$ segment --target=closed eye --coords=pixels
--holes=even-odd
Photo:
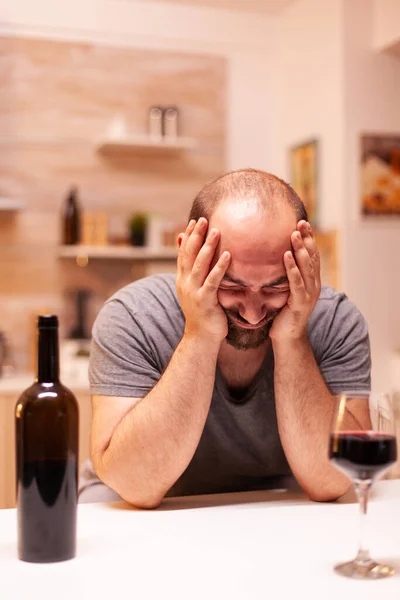
[[[224,286],[220,286],[219,290],[220,289],[224,291],[227,291],[236,293],[244,291],[243,290],[243,288],[238,287]]]
[[[266,294],[270,295],[273,294],[279,294],[288,293],[290,290],[288,286],[284,286],[286,287],[273,287],[263,288],[263,293]]]
[[[262,293],[266,294],[281,293],[285,293],[289,292],[289,288],[288,286],[282,287],[274,287],[268,286],[270,287],[262,288]],[[225,286],[221,285],[219,288],[220,290],[229,292],[234,293],[242,293],[246,290],[245,289],[241,287]]]

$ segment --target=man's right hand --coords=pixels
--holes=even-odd
[[[220,234],[218,230],[212,228],[207,237],[208,221],[203,217],[196,221],[191,221],[182,237],[178,256],[176,285],[181,307],[185,317],[185,335],[200,337],[221,343],[228,333],[228,327],[227,318],[218,301],[217,291],[229,265],[231,257],[230,252],[223,252],[213,267],[211,267],[220,238]]]

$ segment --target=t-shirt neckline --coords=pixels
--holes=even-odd
[[[270,343],[263,361],[259,370],[244,395],[239,399],[237,399],[231,395],[218,363],[216,367],[216,386],[226,400],[232,404],[237,405],[246,404],[253,396],[261,381],[269,367],[270,362],[273,362],[273,354],[272,343]]]

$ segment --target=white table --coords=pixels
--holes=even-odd
[[[399,575],[387,580],[362,582],[345,579],[333,573],[332,567],[336,562],[351,559],[355,555],[358,537],[358,506],[351,503],[312,503],[299,495],[280,492],[265,492],[169,499],[156,511],[135,510],[122,503],[81,505],[79,509],[78,554],[76,560],[48,565],[25,564],[16,558],[16,510],[0,510],[0,600],[124,599],[147,600],[243,600],[305,598],[309,600],[400,599],[400,593],[400,481],[383,481],[376,486],[376,493],[369,512],[371,548],[374,558],[389,560],[398,570]]]

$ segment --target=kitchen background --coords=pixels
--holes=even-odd
[[[149,273],[174,270],[174,234],[184,225],[193,196],[206,181],[223,171],[250,166],[267,170],[289,180],[291,149],[310,140],[318,140],[318,230],[333,233],[323,277],[347,293],[367,318],[371,334],[374,387],[385,390],[400,388],[399,373],[400,322],[399,217],[363,217],[360,208],[360,141],[363,134],[400,135],[400,6],[397,0],[178,0],[160,2],[153,0],[35,0],[14,0],[0,9],[0,331],[11,352],[0,354],[4,374],[0,378],[0,458],[0,506],[13,506],[13,409],[17,395],[33,379],[34,315],[44,310],[58,313],[61,319],[64,379],[78,395],[82,417],[81,439],[82,459],[89,453],[90,403],[87,381],[87,344],[67,341],[79,336],[78,301],[86,308],[85,335],[89,338],[92,321],[105,299],[124,284]],[[86,247],[63,244],[63,214],[71,187],[76,185]],[[151,249],[129,246],[129,222],[134,213],[150,214]],[[168,139],[157,138],[157,119],[149,123],[149,108],[158,106],[178,108],[178,138],[170,122]],[[98,233],[89,232],[95,217]]]
[[[0,275],[2,297],[0,320],[12,348],[12,361],[17,371],[32,369],[32,358],[29,351],[35,315],[44,310],[59,313],[63,327],[63,336],[69,336],[74,326],[74,296],[77,290],[88,290],[91,294],[88,300],[85,332],[88,336],[94,315],[106,298],[123,285],[145,274],[147,265],[127,259],[98,259],[77,265],[75,259],[62,256],[64,210],[69,188],[76,184],[81,217],[81,231],[85,235],[86,212],[105,216],[106,244],[113,235],[121,242],[129,236],[129,221],[132,214],[145,211],[162,217],[166,229],[186,222],[191,199],[203,182],[224,171],[226,66],[223,58],[151,50],[125,49],[96,44],[2,37],[1,42],[1,107],[2,141],[0,149],[0,196],[23,201],[23,208],[17,212],[4,214],[0,219]],[[181,150],[145,147],[140,143],[127,149],[117,144],[111,148],[101,146],[109,139],[113,142],[113,127],[125,127],[124,140],[128,134],[148,134],[149,108],[158,104],[180,106],[178,127],[187,138],[195,140],[195,147]],[[155,136],[157,124],[151,126]]]

